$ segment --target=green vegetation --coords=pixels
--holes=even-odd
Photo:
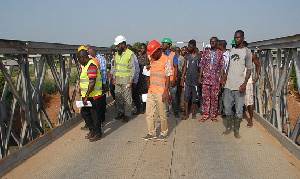
[[[4,76],[3,75],[1,71],[0,73],[0,95],[2,95],[3,89],[5,82]]]
[[[70,86],[74,86],[76,83],[78,76],[78,75],[77,71],[73,70],[75,71],[71,71],[70,78],[69,86],[70,84]]]
[[[7,109],[9,109],[11,105],[13,98],[13,94],[10,89],[9,89],[7,93],[5,104]],[[2,73],[0,71],[0,96],[2,95],[4,87],[5,81],[5,79]]]
[[[53,94],[57,91],[57,87],[55,81],[51,79],[47,79],[46,81],[45,79],[43,90],[43,92],[49,94]]]
[[[43,120],[43,126],[44,132],[50,131],[51,129],[47,121],[45,120]],[[52,125],[53,125],[53,124],[52,123]]]
[[[295,67],[294,65],[290,78],[292,81],[291,86],[292,84],[293,89],[296,91],[298,91],[297,77]]]

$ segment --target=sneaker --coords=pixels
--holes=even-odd
[[[125,123],[127,123],[129,121],[129,117],[126,115],[124,115],[122,122]]]
[[[124,115],[125,114],[119,113],[118,112],[118,116],[115,117],[115,120],[118,120],[123,119]]]
[[[167,136],[161,135],[156,139],[159,140],[164,140],[168,137]]]
[[[135,111],[137,112],[132,113],[132,115],[139,115],[141,113],[140,110]]]
[[[94,133],[93,132],[89,132],[85,137],[85,139],[91,139],[89,138],[94,137]]]
[[[91,142],[94,142],[100,140],[102,135],[101,133],[99,134],[95,134],[89,138],[90,143]]]
[[[156,139],[157,137],[150,134],[147,134],[146,136],[141,139],[148,141],[146,140]]]

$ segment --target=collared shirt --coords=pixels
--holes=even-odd
[[[96,58],[99,60],[100,60],[100,66],[101,72],[102,82],[105,86],[107,79],[107,62],[105,58],[104,57],[97,53],[95,57]]]
[[[135,64],[135,74],[134,78],[133,83],[137,84],[139,77],[140,70],[137,56],[135,55],[134,54]]]
[[[178,65],[178,57],[176,53],[174,56],[173,65]],[[166,54],[164,51],[164,55],[169,56],[169,55],[172,51],[173,50],[169,50]]]
[[[209,50],[205,50],[203,54],[200,62],[199,67],[203,67],[202,84],[218,86],[220,83],[220,71],[225,68],[225,64],[222,51],[219,50],[215,51]]]

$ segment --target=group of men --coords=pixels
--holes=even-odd
[[[202,98],[202,117],[199,121],[204,122],[209,118],[216,123],[218,112],[223,112],[226,117],[226,130],[222,133],[227,136],[234,128],[234,137],[240,138],[239,132],[240,124],[243,114],[243,107],[245,102],[246,88],[250,90],[246,97],[247,104],[249,109],[250,117],[247,126],[252,127],[253,105],[253,90],[251,95],[251,87],[258,79],[260,71],[260,67],[257,59],[246,46],[244,39],[244,33],[241,29],[235,32],[231,50],[226,50],[226,40],[220,40],[216,37],[210,38],[210,48],[208,48],[201,54],[197,48],[195,40],[190,40],[187,48],[186,46],[181,49],[177,47],[173,52],[171,49],[172,41],[168,38],[164,38],[161,43],[155,40],[149,42],[147,46],[144,44],[141,45],[139,55],[131,50],[133,48],[127,45],[125,37],[121,35],[115,38],[115,43],[117,50],[111,64],[111,79],[110,90],[115,100],[118,111],[118,114],[115,119],[128,122],[132,114],[136,115],[146,112],[146,119],[148,127],[148,134],[142,139],[147,140],[153,139],[164,140],[168,135],[168,124],[167,119],[169,115],[169,104],[171,104],[174,116],[179,119],[179,112],[180,108],[184,109],[184,115],[181,120],[185,120],[189,118],[189,104],[192,104],[192,118],[196,120],[196,115],[195,111],[196,105]],[[96,101],[103,96],[101,92],[91,93],[101,87],[103,83],[101,66],[95,62],[99,59],[89,46],[88,49],[78,49],[78,58],[80,63],[84,66],[82,72],[87,74],[81,75],[80,87],[84,105],[89,98],[92,102],[93,108],[83,107],[82,114],[90,131],[86,137],[91,141],[95,141],[101,138],[101,124],[105,119],[105,110],[100,110],[96,111],[100,125],[96,122],[92,122],[94,105],[98,108]],[[161,123],[161,132],[157,137],[154,115],[156,109]],[[257,70],[257,77],[248,83],[251,74],[252,64],[252,58]],[[142,102],[141,94],[147,94],[146,102]],[[136,107],[136,112],[132,113],[132,99]],[[84,60],[88,52],[91,56],[90,61]],[[105,100],[99,100],[99,106],[104,104],[105,109]],[[150,69],[150,76],[143,73]],[[235,116],[232,110],[233,104],[235,107]],[[90,111],[90,118],[85,112]],[[94,66],[99,67],[96,70]]]

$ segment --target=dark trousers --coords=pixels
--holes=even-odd
[[[141,93],[140,89],[136,84],[136,87],[133,87],[132,90],[132,98],[135,105],[137,109],[137,111],[141,111],[142,110],[142,106],[141,95],[140,97]]]
[[[111,77],[109,88],[110,86],[110,92],[113,98],[114,101],[115,99],[115,86],[112,82],[113,77],[112,79]]]
[[[96,134],[100,135],[101,133],[101,124],[105,119],[105,109],[106,105],[105,102],[105,98],[103,95],[102,97],[94,100],[93,98],[89,98],[88,101],[91,101],[92,105],[92,107],[82,107],[81,112],[82,116],[84,119],[90,131]]]

